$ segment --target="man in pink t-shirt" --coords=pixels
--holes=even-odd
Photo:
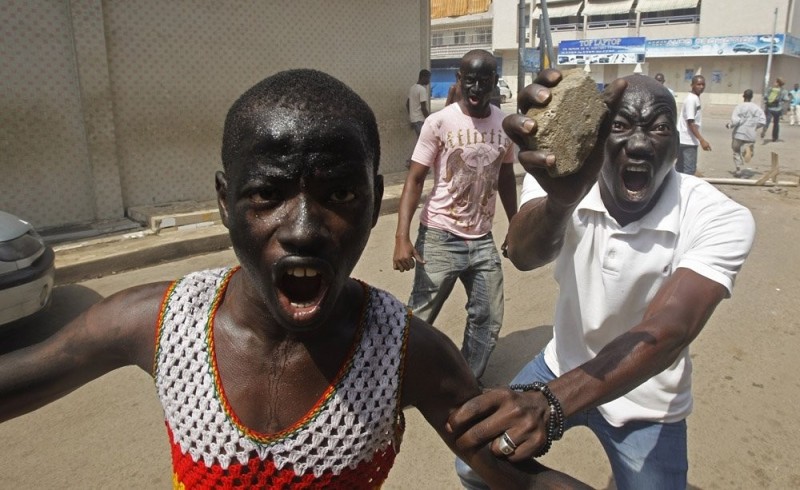
[[[463,56],[457,76],[463,98],[426,118],[414,152],[400,202],[393,263],[394,269],[402,272],[415,268],[415,278],[408,305],[416,315],[432,325],[458,279],[463,283],[468,297],[466,327],[461,351],[476,377],[482,376],[495,345],[503,319],[503,277],[500,257],[491,232],[498,193],[509,221],[516,211],[516,183],[513,168],[513,144],[502,129],[504,114],[490,103],[493,88],[497,85],[496,60],[487,50],[473,50]],[[410,239],[410,222],[419,203],[425,178],[432,167],[434,171],[434,185],[421,212],[419,232],[414,246]]]

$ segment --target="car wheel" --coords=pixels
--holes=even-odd
[[[501,103],[506,103],[507,101],[507,97],[506,95],[502,95],[501,98]]]

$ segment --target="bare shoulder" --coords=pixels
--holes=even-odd
[[[162,304],[172,282],[157,282],[128,288],[108,297],[88,310],[83,326],[86,330],[86,334],[95,339],[104,339],[109,347],[119,349],[124,364],[136,364],[146,370],[150,370],[154,353],[155,338]]]
[[[147,372],[151,371],[155,346],[155,338],[161,305],[170,282],[161,282],[132,287],[114,294],[95,304],[66,325],[56,334],[45,342],[42,348],[54,351],[66,350],[72,353],[70,362],[99,374],[127,365],[137,365]]]

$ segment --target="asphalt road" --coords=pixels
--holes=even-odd
[[[721,190],[753,211],[758,228],[754,249],[737,281],[733,297],[723,302],[693,345],[695,408],[689,419],[690,488],[800,488],[800,471],[796,467],[800,422],[793,412],[800,399],[800,323],[795,312],[800,284],[797,245],[800,241],[800,188],[719,185]],[[170,488],[171,478],[167,440],[153,384],[148,375],[134,368],[125,368],[110,374],[37,411],[0,425],[0,437],[3,447],[0,462],[0,488]],[[485,378],[486,385],[503,384],[550,338],[552,311],[557,292],[550,266],[522,274],[506,262],[506,322]],[[14,331],[0,333],[0,349],[6,351],[43,338],[92,302],[134,284],[173,278],[192,270],[234,263],[233,252],[224,251],[57,288],[52,308],[34,322],[23,323]],[[408,429],[397,461],[385,489],[431,489],[458,488],[449,451],[414,410],[407,412]],[[542,460],[601,489],[609,486],[610,470],[598,442],[585,429],[574,429]],[[413,276],[391,271],[391,256],[396,215],[382,216],[354,275],[403,299],[407,298]],[[778,151],[782,170],[781,178],[796,178],[800,164],[800,127],[784,127],[784,141],[757,146],[752,172],[758,175],[769,168],[769,150]],[[729,135],[722,119],[707,119],[704,131],[714,150],[700,155],[699,170],[708,177],[730,177]],[[465,296],[457,287],[442,313],[438,326],[459,344],[463,329]],[[494,235],[501,241],[507,225],[500,212]]]

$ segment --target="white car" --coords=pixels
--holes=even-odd
[[[47,245],[30,224],[9,213],[0,211],[0,325],[4,325],[35,313],[45,308],[49,304],[54,283],[55,271],[54,263],[55,255],[53,249]]]
[[[503,78],[498,78],[498,85],[500,93],[501,102],[504,103],[512,99],[512,92],[508,84]]]

